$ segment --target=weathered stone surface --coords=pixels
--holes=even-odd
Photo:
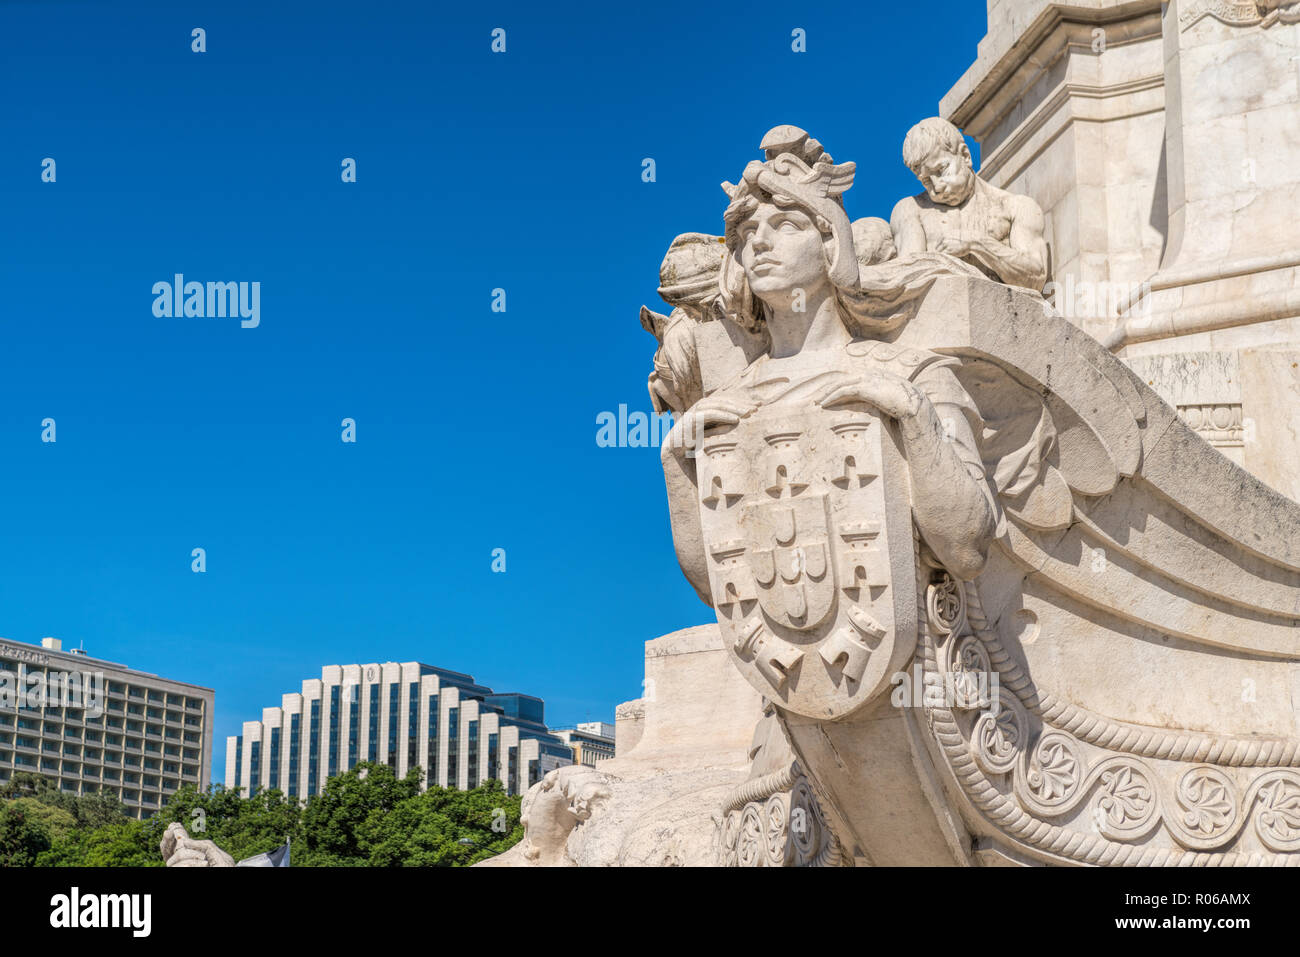
[[[1043,208],[1052,275],[1047,294],[1061,314],[1136,364],[1168,357],[1176,364],[1240,369],[1240,378],[1197,376],[1205,391],[1189,396],[1185,380],[1142,375],[1162,397],[1203,425],[1207,417],[1240,419],[1241,427],[1202,429],[1215,447],[1289,497],[1300,495],[1294,462],[1300,459],[1300,433],[1289,422],[1287,386],[1274,375],[1287,366],[1243,361],[1245,351],[1300,353],[1300,219],[1294,216],[1300,177],[1300,3],[1244,0],[989,0],[988,30],[976,61],[942,101],[939,111],[981,144],[981,173],[991,184],[1032,197]],[[1223,411],[1223,392],[1234,396]],[[1205,363],[1212,352],[1224,361]]]
[[[686,629],[645,643],[645,697],[619,707],[617,756],[591,769],[560,768],[550,774],[525,795],[526,837],[521,844],[482,866],[576,865],[593,866],[701,866],[716,863],[716,817],[725,800],[749,775],[751,737],[761,715],[761,700],[728,662],[716,624]],[[626,747],[625,729],[640,726],[635,745]],[[571,812],[576,796],[583,806]]]

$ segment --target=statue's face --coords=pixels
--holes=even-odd
[[[828,268],[824,246],[824,238],[808,215],[797,209],[782,208],[770,203],[762,203],[754,214],[740,225],[738,232],[742,245],[739,259],[753,294],[766,302],[792,294],[793,290],[802,289],[808,295],[828,281]]]
[[[975,177],[969,152],[964,145],[960,151],[954,152],[942,148],[934,151],[917,167],[916,174],[933,202],[953,206],[964,203],[973,190]]]

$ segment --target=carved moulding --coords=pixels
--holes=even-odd
[[[1290,0],[1283,2],[1276,0],[1192,0],[1179,13],[1180,29],[1185,31],[1208,15],[1229,26],[1250,26],[1259,25],[1266,29],[1278,23],[1289,24],[1300,22],[1300,3]]]
[[[762,867],[813,867],[846,866],[851,863],[826,820],[798,761],[792,761],[788,766],[739,786],[724,803],[717,835],[717,859],[719,866]]]
[[[929,587],[924,602],[917,657],[928,682],[947,674],[987,688],[989,675],[996,675],[999,695],[960,696],[925,710],[927,721],[947,768],[974,809],[1002,838],[1026,850],[1067,862],[1094,865],[1182,866],[1300,866],[1300,741],[1267,741],[1133,727],[1080,708],[1036,687],[987,624],[976,585],[945,580]],[[935,608],[952,607],[934,594],[954,587],[962,591],[966,628],[950,630],[952,618],[935,614]]]

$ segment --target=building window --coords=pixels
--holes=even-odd
[[[360,702],[359,685],[354,684],[349,686],[348,692],[349,712],[349,732],[347,766],[345,770],[355,767],[358,759],[358,751]]]
[[[408,720],[407,724],[408,730],[407,754],[408,760],[407,765],[408,771],[418,765],[418,710],[419,688],[418,683],[410,683],[408,689]]]
[[[340,697],[341,689],[338,685],[330,688],[329,733],[329,754],[327,772],[327,777],[332,777],[338,774]]]
[[[270,762],[269,767],[271,787],[277,788],[279,783],[280,753],[280,744],[281,728],[271,728],[270,756]]]
[[[236,788],[247,783],[240,780],[242,768],[243,737],[241,735],[236,738],[235,761],[235,772],[234,777]],[[118,742],[111,734],[108,738],[108,745],[114,745]],[[110,756],[109,760],[114,763],[117,763],[115,756]]]
[[[289,750],[289,771],[288,796],[294,798],[298,796],[298,781],[300,762],[300,736],[301,714],[292,714],[291,719]]]
[[[250,764],[249,797],[256,796],[260,785],[261,755],[261,741],[254,741],[250,743]]]
[[[311,700],[309,753],[308,757],[309,767],[308,795],[317,793],[319,777],[318,773],[320,742],[320,712],[321,704],[320,699]]]
[[[448,787],[455,788],[459,787],[458,780],[458,741],[459,711],[458,707],[450,707],[448,721],[448,751],[447,774]]]
[[[380,718],[379,709],[379,700],[380,688],[378,684],[371,684],[369,691],[369,708],[368,761],[375,762],[378,758],[378,743]]]
[[[496,733],[490,733],[488,737],[488,757],[487,780],[500,780],[499,763],[499,735]]]
[[[433,694],[428,697],[429,713],[428,751],[426,769],[427,775],[426,780],[428,788],[438,784],[438,751],[439,747],[438,728],[438,694]]]
[[[396,681],[389,685],[388,730],[388,764],[395,772],[398,765],[397,752],[398,748],[399,700],[400,686]]]
[[[479,742],[479,720],[471,719],[468,723],[468,753],[467,757],[468,787],[472,789],[478,786],[479,760],[478,746]]]

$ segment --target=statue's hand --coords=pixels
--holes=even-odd
[[[959,258],[969,255],[973,249],[973,241],[960,237],[944,237],[939,242],[935,251]]]
[[[884,414],[901,422],[915,419],[927,400],[923,392],[909,381],[887,372],[878,372],[868,376],[855,376],[847,382],[834,386],[818,400],[820,405],[829,408],[854,402],[864,402],[873,406]]]
[[[757,408],[757,404],[746,399],[732,395],[712,395],[699,400],[678,421],[665,440],[664,451],[676,454],[693,454],[701,441],[707,428],[714,425],[734,425]]]
[[[214,842],[207,840],[196,840],[190,837],[181,824],[173,823],[168,826],[160,846],[167,867],[233,867],[235,863],[232,857],[217,846]]]

